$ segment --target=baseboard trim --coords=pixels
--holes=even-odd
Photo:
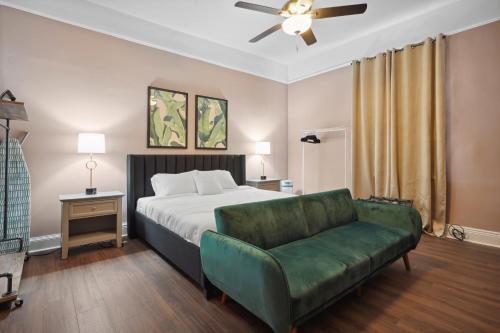
[[[50,235],[46,235],[35,237],[30,238],[30,243],[29,247],[28,254],[36,254],[38,253],[56,249],[61,247],[60,242],[60,234],[52,234]]]
[[[61,247],[61,236],[59,232],[58,234],[44,235],[30,238],[30,243],[29,247],[28,254],[36,254],[57,249]],[[127,238],[127,226],[125,222],[122,226],[123,234],[123,238]]]
[[[500,248],[500,232],[486,230],[469,227],[463,227],[465,232],[465,237],[464,241],[484,245],[496,247]],[[30,238],[29,254],[35,254],[57,249],[61,247],[60,242],[60,234],[52,234],[50,235],[44,235]],[[446,238],[455,239],[449,232],[449,224],[446,227]],[[123,238],[127,238],[127,233],[126,222],[123,225]]]
[[[496,247],[500,248],[500,232],[486,230],[469,227],[462,226],[465,233],[465,237],[464,241],[484,245]],[[451,235],[449,228],[449,224],[446,227],[446,238],[456,239]]]

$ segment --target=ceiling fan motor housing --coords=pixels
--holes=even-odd
[[[289,0],[283,7],[280,13],[281,16],[286,17],[290,17],[294,15],[300,15],[308,12],[312,7],[312,0]]]

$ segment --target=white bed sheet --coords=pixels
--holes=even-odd
[[[218,207],[243,203],[263,201],[294,196],[291,194],[257,189],[249,186],[239,186],[238,189],[230,190],[225,190],[223,194],[209,195],[201,195],[194,193],[182,194],[162,197],[158,196],[140,198],[137,203],[137,211],[182,237],[186,240],[198,246],[199,246],[202,233],[207,230],[216,230],[214,209]]]

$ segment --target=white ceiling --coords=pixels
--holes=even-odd
[[[297,38],[280,31],[254,44],[248,43],[248,40],[272,26],[283,21],[281,17],[233,7],[236,0],[144,0],[140,1],[132,0],[87,0],[98,5],[169,28],[196,36],[285,64],[293,63],[299,57],[303,57],[319,52],[330,45],[392,20],[396,17],[405,16],[424,9],[436,4],[436,0],[401,0],[369,1],[369,7],[365,15],[318,20],[313,23],[313,28],[320,42],[310,47],[306,46],[301,40],[297,43]],[[356,0],[316,0],[314,4],[316,8],[357,3]],[[280,8],[287,0],[246,0],[271,7]],[[299,55],[296,51],[296,44],[299,45]]]
[[[316,0],[313,6],[317,8],[367,2],[369,7],[364,15],[315,20],[312,26],[318,40],[313,46],[307,47],[302,40],[279,31],[254,44],[249,44],[248,40],[275,24],[281,22],[283,18],[233,7],[235,0],[46,0],[0,0],[2,4],[161,49],[287,83],[292,82],[333,69],[353,59],[372,55],[385,49],[402,46],[407,43],[416,42],[439,33],[451,33],[500,19],[500,0]],[[255,3],[280,8],[286,0],[247,0]]]

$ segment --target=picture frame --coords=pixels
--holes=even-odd
[[[195,145],[196,149],[223,150],[228,150],[228,101],[225,99],[200,95],[196,95],[195,104],[196,108],[195,115]]]
[[[147,148],[160,148],[187,149],[188,145],[188,94],[184,92],[156,87],[150,86],[148,88],[147,117]]]

